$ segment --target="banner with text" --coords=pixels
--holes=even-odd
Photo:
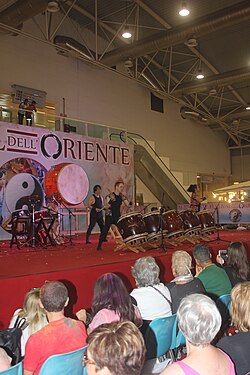
[[[215,220],[217,217],[216,212],[218,208],[219,220],[219,224],[250,224],[250,202],[238,202],[226,203],[221,203],[213,203],[201,204],[201,210],[210,210],[211,212],[215,212]],[[186,210],[191,207],[187,204],[183,205],[178,205],[178,212]]]
[[[124,181],[124,193],[129,200],[133,200],[134,184],[134,153],[132,145],[89,137],[76,134],[57,132],[42,129],[4,123],[0,123],[0,218],[1,222],[0,239],[7,238],[4,224],[8,223],[13,212],[23,209],[31,211],[33,205],[36,212],[42,210],[46,203],[46,198],[54,194],[68,206],[72,206],[87,202],[88,198],[92,193],[94,185],[98,184],[102,185],[102,195],[105,196],[113,191],[115,181]]]

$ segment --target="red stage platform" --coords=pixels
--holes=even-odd
[[[84,238],[74,239],[74,245],[51,247],[46,249],[38,247],[34,250],[31,248],[23,248],[19,251],[16,247],[9,249],[9,242],[2,242],[0,246],[0,281],[1,285],[0,304],[0,329],[7,327],[14,310],[22,306],[24,296],[27,291],[33,287],[38,287],[42,285],[45,280],[63,280],[68,286],[70,293],[70,305],[67,311],[67,315],[71,315],[81,308],[89,308],[91,305],[93,286],[96,279],[105,272],[117,272],[122,278],[130,291],[134,286],[134,281],[131,274],[131,267],[136,259],[143,256],[155,256],[161,269],[161,281],[168,281],[172,279],[171,266],[171,256],[174,250],[185,250],[191,253],[193,246],[186,242],[177,247],[168,246],[166,253],[159,249],[149,250],[145,253],[136,254],[131,252],[114,252],[115,243],[112,241],[103,244],[103,251],[99,252],[96,250],[98,235],[92,235],[92,245],[86,245]],[[250,231],[230,231],[220,233],[220,239],[230,241],[241,241],[245,244],[250,258]],[[218,250],[227,248],[227,242],[219,241],[214,241],[207,244],[213,253],[217,253]],[[210,237],[215,240],[216,234]]]

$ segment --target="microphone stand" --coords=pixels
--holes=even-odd
[[[160,229],[161,235],[161,241],[159,247],[159,248],[163,250],[161,251],[167,252],[167,248],[164,242],[163,224],[163,218],[164,208],[161,207],[160,210],[160,214],[159,221],[160,219],[158,232]]]
[[[210,241],[210,242],[219,241],[230,243],[230,241],[223,239],[221,239],[220,234],[220,229],[219,212],[219,203],[218,203],[214,211],[214,214],[216,214],[216,220],[217,232],[217,236],[215,240]]]
[[[29,202],[31,207],[32,207],[32,211],[31,230],[31,238],[27,239],[29,240],[27,241],[20,246],[20,248],[26,245],[26,246],[30,244],[33,249],[35,248],[37,243],[39,243],[43,248],[44,246],[41,242],[37,237],[36,235],[38,232],[38,230],[36,234],[35,227],[35,206],[40,200],[38,199],[34,200],[34,198],[29,198]],[[38,228],[40,223],[38,221]]]
[[[74,217],[75,215],[70,208],[66,206],[64,202],[62,201],[61,203],[64,208],[67,209],[67,210],[69,214],[69,243],[71,247],[73,245],[72,234],[72,216]]]

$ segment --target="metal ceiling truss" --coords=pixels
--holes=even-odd
[[[162,94],[174,94],[174,90],[184,81],[188,78],[193,77],[196,73],[199,60],[201,60],[213,74],[219,74],[219,72],[195,47],[187,47],[191,53],[186,53],[175,51],[172,47],[164,51],[165,53],[161,63],[158,61],[156,66],[155,61],[156,55],[159,60],[159,54],[155,53],[151,56],[146,56],[148,61],[146,64],[143,58],[137,57],[135,65],[138,66],[138,62],[143,61],[143,69],[136,75],[137,79],[143,79],[142,72],[146,74],[149,73],[149,76],[153,76],[154,81],[158,83],[158,91]],[[216,116],[214,105],[218,99],[217,97],[213,97],[208,107],[204,106],[204,102],[211,98],[209,94],[204,98],[198,98],[193,105],[193,109],[197,110],[201,107],[205,110],[204,114],[207,114],[213,123],[216,122],[226,131],[236,144],[238,144],[241,137],[240,131],[236,132],[224,120],[224,118],[220,119],[221,109],[226,110],[227,108],[226,103],[231,100],[225,97],[222,89],[222,93],[217,104]],[[147,5],[142,0],[135,0],[134,2],[139,6],[137,8],[133,7],[130,10],[130,17],[136,10],[135,24],[133,25],[137,31],[139,27],[147,27],[149,26],[139,25],[139,7],[145,11],[161,25],[166,29],[170,29],[172,27]],[[232,113],[246,104],[243,99],[231,85],[227,85],[228,89],[235,98],[235,107],[228,113]],[[99,25],[102,21],[102,27],[106,29],[107,26],[109,26],[109,31],[113,33],[112,43],[117,37],[124,42],[124,40],[119,33],[124,24],[120,24],[118,31],[111,28],[107,23],[108,21],[98,19],[96,22]],[[187,60],[181,61],[175,61],[175,57],[181,54],[188,58],[189,62],[193,65],[185,72],[178,71],[174,68],[187,62]],[[166,74],[167,72],[167,87],[159,78],[159,72]],[[173,73],[176,73],[183,76],[178,79],[173,79]],[[158,68],[158,74],[155,74],[151,66],[152,65]],[[167,56],[169,57],[167,66],[166,64]],[[155,89],[155,85],[153,82],[152,89]],[[89,16],[86,11],[84,15]],[[101,58],[105,56],[103,52]],[[71,1],[67,1],[67,3],[71,3]],[[105,17],[108,18],[109,14]]]
[[[188,82],[194,82],[200,60],[206,67],[206,72],[210,71],[214,75],[220,75],[219,71],[196,48],[183,45],[171,46],[167,48],[133,59],[133,68],[128,73],[141,84],[141,83],[163,96],[179,102],[209,119],[208,124],[218,124],[228,135],[238,147],[243,141],[250,142],[248,122],[239,121],[236,127],[227,121],[233,114],[247,104],[234,87],[229,84],[216,87],[217,91],[214,95],[210,95],[208,91],[184,94],[177,97],[175,93],[180,92],[181,87]],[[87,63],[101,63],[105,68],[105,56],[111,49],[132,43],[121,36],[121,30],[127,22],[134,30],[134,41],[138,41],[140,29],[163,30],[169,30],[173,27],[142,0],[135,0],[129,4],[124,18],[126,5],[100,18],[98,14],[98,0],[94,0],[94,15],[77,4],[77,0],[63,0],[59,2],[62,18],[58,21],[58,14],[54,15],[45,10],[44,26],[34,16],[33,20],[44,39],[51,43],[59,30],[63,29],[63,25],[66,20],[72,24],[84,46],[88,50],[90,58]],[[84,36],[84,30],[72,13],[73,11],[87,18],[90,22],[84,24],[84,27],[90,28],[95,35],[95,45],[88,46]],[[143,24],[141,10],[151,17],[159,26],[149,26]],[[119,23],[115,18],[118,14],[123,15]],[[56,24],[52,31],[52,23]]]

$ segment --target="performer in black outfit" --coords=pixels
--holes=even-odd
[[[102,195],[101,197],[101,186],[99,185],[95,185],[93,189],[93,194],[89,199],[88,203],[88,207],[91,209],[90,214],[90,223],[87,230],[86,237],[86,244],[90,244],[89,238],[91,233],[93,229],[96,224],[97,223],[100,229],[100,232],[102,232],[104,226],[103,215],[102,211],[104,207]]]
[[[202,201],[206,200],[206,197],[200,198],[199,193],[199,186],[198,188],[197,184],[191,184],[187,190],[187,192],[189,192],[191,193],[190,202],[190,209],[195,212],[199,212],[200,210]]]
[[[97,250],[102,250],[101,245],[102,247],[102,244],[105,240],[111,225],[114,224],[116,225],[118,220],[120,216],[120,210],[121,206],[123,203],[127,206],[131,205],[126,196],[123,195],[122,192],[124,188],[124,183],[118,180],[115,184],[114,189],[116,190],[110,194],[106,197],[106,208],[105,221],[105,225],[102,231],[101,232],[98,245]]]

